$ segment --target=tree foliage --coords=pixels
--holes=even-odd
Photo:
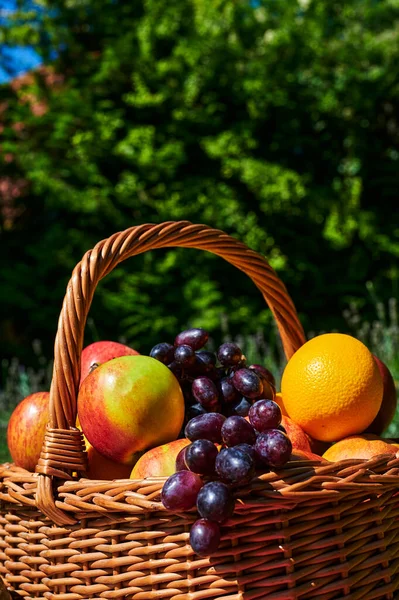
[[[47,60],[48,67],[0,88],[0,160],[1,256],[0,323],[5,352],[19,351],[37,336],[51,348],[64,290],[72,268],[86,250],[102,238],[134,224],[186,219],[224,229],[267,257],[287,285],[307,330],[343,329],[342,312],[350,300],[367,309],[366,281],[371,281],[383,299],[397,294],[399,245],[399,0],[258,0],[255,4],[244,0],[40,0],[41,10],[18,13],[12,26],[2,30],[7,44],[34,44]],[[255,286],[216,257],[189,250],[173,250],[152,252],[121,265],[100,284],[92,309],[93,325],[86,338],[124,338],[144,352],[156,341],[171,339],[174,332],[188,323],[206,325],[218,336],[222,315],[227,315],[232,331],[251,332],[270,327],[270,316]]]

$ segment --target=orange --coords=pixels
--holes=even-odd
[[[285,408],[290,418],[300,425],[304,431],[317,440],[326,441],[336,441],[348,436],[364,431],[377,415],[381,405],[383,393],[383,382],[377,365],[371,353],[363,343],[351,336],[338,333],[318,335],[304,344],[290,359],[283,373],[281,389]]]
[[[346,459],[370,459],[375,456],[381,454],[390,454],[395,455],[397,451],[396,447],[387,441],[372,434],[363,434],[365,435],[351,436],[341,440],[330,447],[322,456],[331,462],[334,462]]]

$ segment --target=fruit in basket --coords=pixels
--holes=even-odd
[[[233,415],[225,420],[221,428],[222,440],[225,445],[229,447],[236,446],[240,444],[254,445],[256,438],[256,434],[252,424],[242,417],[237,415]]]
[[[175,471],[188,470],[189,470],[186,464],[185,458],[187,446],[184,446],[179,452],[176,457],[175,464]]]
[[[176,490],[181,488],[181,493],[187,496],[187,506],[193,501],[186,484],[187,470],[193,474],[210,475],[213,480],[197,490],[197,510],[202,518],[195,522],[191,529],[190,538],[194,550],[201,556],[213,554],[217,550],[220,539],[219,525],[233,515],[235,501],[233,494],[233,487],[247,484],[255,474],[255,470],[262,473],[268,472],[272,468],[280,468],[289,460],[322,460],[311,453],[298,450],[299,456],[291,455],[292,445],[286,433],[278,429],[266,428],[272,425],[280,425],[282,417],[280,407],[271,400],[261,400],[252,405],[252,424],[249,419],[234,415],[227,418],[219,413],[208,413],[197,416],[188,422],[185,428],[185,435],[193,442],[181,450],[176,460],[176,473],[168,478],[164,485],[161,498],[166,508],[181,511],[181,499]],[[255,422],[263,432],[256,431],[254,427]]]
[[[317,336],[306,343],[291,357],[283,373],[281,389],[285,407],[290,418],[301,426],[304,431],[316,439],[324,441],[335,441],[363,431],[371,424],[380,409],[383,393],[383,382],[377,365],[371,353],[362,342],[346,334],[332,333]]]
[[[32,472],[34,471],[40,456],[44,440],[46,428],[49,418],[49,392],[36,392],[24,398],[15,408],[9,420],[7,430],[7,442],[9,451],[13,461],[16,465]]]
[[[269,369],[268,369],[262,365],[258,364],[253,364],[248,367],[253,370],[265,380],[275,389],[276,387],[276,383],[275,378]]]
[[[281,423],[285,430],[292,444],[293,450],[299,450],[307,452],[313,452],[318,455],[319,453],[313,451],[308,437],[301,427],[291,419],[289,417],[282,415]]]
[[[281,392],[276,392],[275,397],[274,395],[274,400],[279,406],[281,410],[283,416],[288,416],[288,414],[286,410]]]
[[[198,519],[192,526],[190,532],[190,544],[194,551],[200,556],[208,556],[213,554],[217,551],[220,541],[221,534],[218,523],[205,519]]]
[[[379,411],[373,422],[369,425],[365,431],[365,433],[373,433],[379,435],[386,429],[393,419],[397,408],[397,394],[395,384],[391,373],[386,365],[377,357],[373,355],[379,369],[383,382],[383,396],[381,406]]]
[[[249,410],[249,421],[255,430],[262,432],[268,429],[276,428],[280,425],[282,418],[280,407],[272,400],[259,400],[253,404]]]
[[[205,413],[207,414],[197,416],[191,419],[187,424],[185,428],[185,435],[191,442],[199,439],[206,439],[215,443],[222,443],[222,436],[221,432],[222,426],[226,419],[227,418],[219,413]]]
[[[201,328],[193,328],[181,332],[176,337],[173,345],[167,342],[162,342],[153,347],[150,352],[150,356],[167,365],[178,380],[182,389],[185,401],[185,424],[194,417],[210,412],[218,412],[228,416],[236,415],[246,417],[254,401],[260,398],[273,399],[275,394],[275,380],[271,372],[264,366],[257,364],[246,366],[246,359],[240,347],[235,342],[224,342],[215,353],[203,348],[209,337],[208,332]]]
[[[389,454],[396,455],[397,449],[389,441],[372,434],[361,434],[363,435],[350,436],[341,440],[334,444],[323,454],[323,458],[331,462],[335,462],[347,459],[363,459],[368,460],[379,454]]]
[[[205,439],[200,439],[191,443],[187,448],[185,454],[185,462],[189,470],[200,475],[212,475],[215,471],[215,461],[218,454],[218,450],[214,443]]]
[[[90,444],[86,438],[85,439],[88,463],[87,476],[89,479],[96,480],[128,479],[130,474],[131,468],[129,465],[124,465],[111,460],[108,458],[102,455]]]
[[[219,397],[219,393],[216,386],[212,380],[205,376],[202,376],[195,379],[192,384],[192,393],[196,401],[200,404],[205,408],[211,408],[217,405]]]
[[[188,510],[194,507],[196,503],[198,494],[203,485],[203,482],[200,476],[188,470],[182,470],[171,475],[164,484],[161,495],[161,499],[164,506],[169,510],[178,512]]]
[[[167,367],[159,361],[147,356],[138,355],[119,357],[100,365],[83,381],[78,398],[78,415],[83,432],[91,444],[103,455],[117,462],[132,466],[143,452],[153,447],[172,441],[178,437],[184,418],[184,402],[181,389],[175,377]]]
[[[307,440],[310,447],[311,452],[317,455],[322,456],[327,450],[327,449],[331,447],[332,443],[330,442],[321,442],[323,441],[313,439],[312,437],[307,434],[306,433]]]
[[[268,429],[258,435],[254,446],[257,457],[268,466],[275,468],[282,468],[288,460],[292,452],[292,444],[288,436],[283,432],[277,429]]]
[[[263,384],[262,380],[257,373],[253,370],[245,368],[241,368],[234,373],[233,378],[233,384],[237,390],[239,392],[245,397],[249,399],[257,399],[262,397],[263,391]]]
[[[143,479],[147,477],[167,477],[176,472],[176,460],[181,450],[187,447],[191,442],[187,439],[179,439],[156,447],[149,450],[141,456],[134,466],[130,474],[130,479]]]
[[[131,468],[130,466],[118,463],[100,454],[90,443],[83,434],[83,438],[87,455],[87,470],[86,474],[89,479],[96,480],[128,479],[130,474]],[[82,430],[78,416],[76,422],[76,426],[81,432]]]
[[[139,353],[135,350],[123,344],[112,341],[98,341],[100,342],[95,342],[84,348],[81,355],[81,362],[80,385],[93,369],[106,362],[115,358],[128,355],[138,355]]]
[[[299,461],[308,460],[325,462],[326,459],[316,453],[301,450],[297,449],[293,449],[292,453],[289,459],[290,463],[292,461]]]
[[[230,342],[226,342],[220,346],[217,353],[217,357],[222,366],[227,367],[233,367],[241,362],[243,357],[242,352],[240,348],[236,343]]]
[[[186,345],[190,347],[195,351],[200,349],[207,343],[209,336],[208,332],[201,328],[191,328],[180,333],[176,336],[175,341],[175,346],[177,347],[182,345]]]
[[[231,484],[239,483],[240,484],[248,482],[254,476],[255,470],[254,462],[251,456],[243,450],[236,447],[229,447],[221,450],[217,456],[215,465],[217,474],[223,482]]]
[[[229,487],[221,481],[212,481],[205,484],[198,493],[197,500],[197,509],[201,517],[221,524],[232,516],[234,512],[235,502],[233,494]]]

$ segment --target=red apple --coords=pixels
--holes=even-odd
[[[394,380],[388,368],[380,359],[373,355],[374,359],[377,364],[383,381],[383,396],[381,406],[374,420],[365,431],[365,433],[372,433],[378,435],[382,434],[385,429],[386,429],[393,419],[396,411],[397,403],[397,395]]]
[[[298,450],[308,452],[312,452],[310,444],[307,435],[299,425],[293,421],[290,417],[283,415],[281,425],[285,428],[286,432],[292,443],[293,451]]]
[[[10,453],[15,465],[23,468],[31,472],[34,471],[39,459],[44,440],[45,432],[49,417],[49,392],[38,392],[30,395],[23,399],[16,407],[10,417],[7,429],[7,442]]]
[[[181,449],[192,443],[186,438],[176,440],[166,444],[156,447],[148,451],[138,460],[130,474],[130,479],[143,479],[147,477],[167,477],[176,472],[176,458]]]
[[[135,350],[121,343],[110,341],[100,341],[91,344],[83,349],[81,356],[81,367],[80,386],[83,381],[90,373],[95,365],[99,365],[117,357],[131,355],[138,355],[139,353]]]
[[[176,377],[164,364],[148,356],[137,355],[116,358],[100,365],[83,381],[78,398],[78,415],[83,434],[99,453],[116,462],[132,466],[143,452],[155,446],[167,443],[176,439],[182,427],[184,416],[184,401],[182,392]]]
[[[105,480],[124,479],[128,479],[130,474],[131,468],[129,465],[124,465],[111,460],[101,455],[85,438],[88,462],[87,477],[94,480]]]

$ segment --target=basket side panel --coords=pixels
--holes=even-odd
[[[399,496],[395,490],[388,490],[380,495],[365,495],[364,490],[354,489],[337,500],[313,498],[300,502],[285,502],[285,509],[269,498],[248,499],[237,511],[225,528],[223,541],[217,554],[210,559],[196,557],[188,543],[189,527],[196,517],[195,513],[175,515],[163,511],[147,513],[133,511],[115,512],[105,509],[83,513],[79,524],[61,527],[52,524],[34,508],[2,503],[0,522],[0,573],[10,590],[19,597],[52,600],[83,600],[95,598],[131,598],[135,600],[153,600],[163,598],[174,600],[283,600],[394,599],[399,597]],[[81,510],[85,500],[81,497]]]

